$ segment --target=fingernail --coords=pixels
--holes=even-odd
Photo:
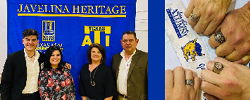
[[[210,100],[208,99],[207,99],[206,95],[204,95],[204,99],[202,100]]]
[[[247,58],[250,56],[244,56],[241,60],[245,61],[249,59]]]

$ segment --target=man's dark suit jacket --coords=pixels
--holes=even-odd
[[[25,58],[24,50],[20,50],[20,51],[13,53],[9,54],[4,65],[3,74],[2,72],[1,89],[1,100],[20,100],[21,95],[23,90],[26,85],[27,75],[27,70]],[[40,53],[40,56],[38,60],[40,66],[43,61],[44,63],[44,54]],[[39,69],[41,70],[41,66]]]
[[[148,53],[146,53],[140,50],[136,50],[136,53],[133,55],[129,70],[128,74],[127,85],[127,94],[128,100],[148,100]],[[116,84],[117,82],[118,75],[119,69],[119,67],[122,57],[119,52],[119,54],[115,54],[112,59],[111,66],[113,72],[116,79]],[[114,97],[114,100],[118,99],[115,97]]]

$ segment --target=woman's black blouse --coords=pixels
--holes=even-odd
[[[82,96],[86,96],[91,99],[100,100],[104,100],[104,98],[117,95],[117,93],[115,81],[111,68],[104,64],[101,64],[97,67],[91,72],[91,77],[94,81],[95,82],[95,86],[92,86],[91,83],[90,77],[89,64],[84,64],[82,68],[80,73],[79,80],[79,94]]]

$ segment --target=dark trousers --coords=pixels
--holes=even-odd
[[[41,100],[38,90],[37,92],[30,94],[22,94],[21,99],[22,100]]]

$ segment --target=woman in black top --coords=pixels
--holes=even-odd
[[[102,45],[94,43],[88,48],[87,55],[88,63],[84,65],[83,66],[81,70],[79,78],[80,78],[79,83],[79,94],[81,95],[82,99],[83,100],[112,100],[113,96],[117,94],[116,87],[113,74],[111,68],[106,65],[105,64],[106,59],[106,55],[104,47]]]

